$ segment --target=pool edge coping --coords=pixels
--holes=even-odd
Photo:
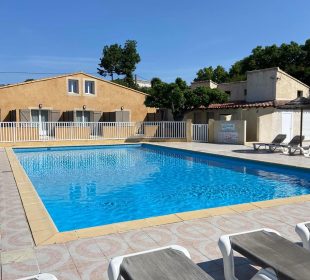
[[[141,144],[153,146],[157,147],[161,147],[171,149],[177,150],[194,153],[199,154],[212,156],[237,160],[250,162],[258,164],[273,165],[284,168],[290,168],[297,169],[305,171],[310,171],[310,167],[300,166],[295,165],[291,164],[282,163],[269,161],[265,161],[260,159],[251,159],[243,157],[240,157],[236,155],[230,155],[226,154],[221,151],[220,150],[220,154],[217,152],[209,151],[197,150],[193,150],[189,148],[184,148],[168,146],[164,146],[158,143],[155,143],[141,142]]]
[[[310,194],[255,202],[205,209],[184,212],[136,220],[86,228],[64,232],[59,232],[43,203],[30,180],[24,169],[21,165],[12,148],[5,148],[5,149],[19,193],[27,220],[36,246],[40,245],[57,244],[85,238],[95,237],[134,230],[179,222],[220,215],[246,212],[252,210],[265,208],[295,203],[310,201]],[[199,150],[198,153],[209,154]],[[183,149],[187,151],[193,150]],[[289,167],[293,166],[285,165]]]

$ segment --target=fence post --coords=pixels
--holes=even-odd
[[[215,142],[215,128],[214,130],[215,125],[215,121],[213,119],[209,119],[208,126],[208,142],[213,143]]]
[[[191,119],[187,119],[186,122],[186,142],[192,142],[192,132],[193,134],[192,127],[192,121]]]

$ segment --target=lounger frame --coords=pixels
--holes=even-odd
[[[299,147],[299,148],[304,156],[306,157],[310,157],[310,146],[306,147]]]
[[[253,146],[254,150],[258,151],[261,147],[264,147],[265,151],[267,148],[271,149],[270,145],[271,146],[275,147],[276,150],[277,146],[281,144],[286,138],[286,134],[278,134],[273,140],[272,142],[268,143],[264,142],[266,143],[259,142],[257,143],[253,143]]]
[[[298,223],[295,228],[296,233],[298,234],[301,239],[303,246],[305,249],[310,250],[310,233],[309,229],[306,225],[306,224],[310,224],[310,221],[307,221],[309,222]]]
[[[108,268],[108,274],[109,280],[119,280],[121,279],[120,274],[120,266],[123,261],[124,258],[142,254],[144,254],[161,250],[168,249],[168,248],[176,250],[181,252],[185,254],[184,255],[190,259],[191,259],[190,255],[188,251],[188,250],[181,246],[177,245],[169,245],[171,246],[167,246],[154,249],[135,253],[121,256],[115,257],[111,259]]]
[[[31,280],[35,279],[40,280],[57,280],[57,279],[54,275],[47,273],[41,273],[43,274],[39,274],[27,277],[16,279],[19,280]]]

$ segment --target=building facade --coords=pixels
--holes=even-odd
[[[129,122],[130,121],[139,121],[154,120],[155,109],[146,107],[144,104],[146,94],[81,72],[72,74],[54,77],[16,84],[8,85],[0,87],[0,121],[22,121],[26,122],[67,121],[89,122],[108,121],[114,122],[119,121]]]
[[[300,114],[298,110],[294,111],[279,110],[278,106],[282,105],[300,96],[309,98],[309,86],[296,79],[280,69],[276,67],[260,70],[248,71],[246,81],[235,82],[218,84],[216,87],[226,92],[229,96],[229,102],[222,104],[212,104],[205,110],[192,112],[188,117],[199,123],[206,123],[211,119],[233,121],[242,120],[246,121],[246,140],[250,142],[253,141],[271,141],[277,134],[282,133],[286,134],[288,139],[299,133],[299,126]],[[306,140],[310,140],[310,111],[304,112],[304,132]],[[197,83],[193,82],[192,87],[197,87]],[[206,81],[204,87],[211,83]]]

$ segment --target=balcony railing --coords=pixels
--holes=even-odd
[[[91,140],[119,139],[138,138],[147,138],[162,139],[166,138],[173,139],[179,139],[186,138],[186,122],[170,122],[163,121],[159,122],[0,122],[0,142],[17,142],[40,141]]]

